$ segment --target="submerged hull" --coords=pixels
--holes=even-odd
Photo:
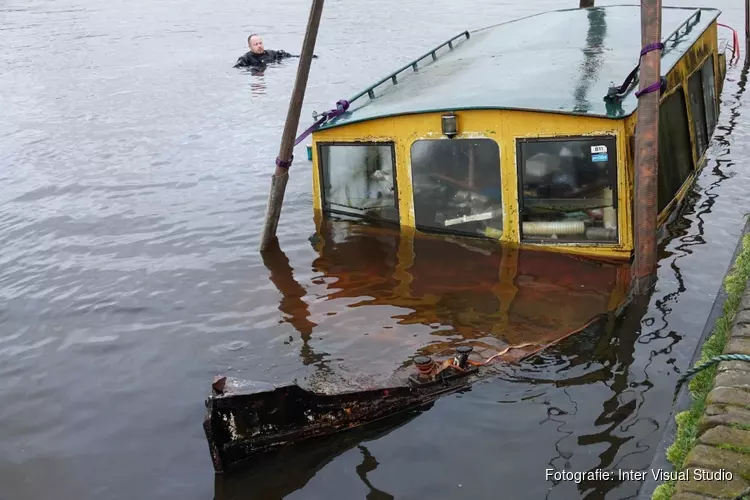
[[[247,391],[240,388],[214,392],[206,401],[207,411],[203,426],[208,442],[214,468],[217,473],[231,472],[258,455],[286,446],[356,428],[400,414],[421,411],[442,396],[469,388],[472,381],[476,380],[479,370],[474,367],[464,372],[443,377],[426,384],[415,384],[336,394],[325,394],[308,391],[294,384],[261,391]]]
[[[262,464],[270,451],[291,449],[290,445],[305,442],[315,448],[324,435],[339,443],[338,433],[372,425],[391,427],[389,416],[399,421],[425,410],[441,396],[469,389],[473,382],[498,374],[493,363],[514,363],[528,358],[570,337],[605,335],[626,303],[630,267],[578,259],[558,254],[525,251],[472,240],[449,241],[438,237],[412,237],[391,229],[328,221],[321,225],[313,244],[319,255],[312,264],[316,275],[305,284],[296,281],[289,261],[280,249],[263,254],[271,281],[282,295],[279,307],[285,321],[300,333],[300,358],[306,366],[324,365],[329,342],[345,342],[351,354],[332,371],[314,372],[307,378],[311,391],[296,385],[251,384],[219,378],[206,402],[204,428],[215,471],[221,474]],[[352,392],[332,393],[318,388],[335,386],[339,380]],[[326,332],[311,343],[312,331]],[[304,300],[307,296],[323,297],[327,300]],[[339,315],[355,308],[356,314]],[[363,358],[362,351],[374,354]]]
[[[294,384],[277,387],[266,384],[232,384],[221,378],[215,383],[213,392],[206,401],[207,409],[203,425],[215,472],[221,474],[236,472],[264,454],[301,443],[378,423],[382,424],[391,417],[414,415],[428,408],[440,397],[469,389],[473,383],[497,373],[488,363],[470,361],[461,370],[447,360],[444,364],[450,368],[436,375],[423,378],[415,373],[402,385],[334,394],[313,392]],[[621,314],[624,306],[615,313],[596,316],[581,330],[575,333],[595,333]],[[540,352],[541,348],[523,349],[519,352],[499,353],[498,360],[509,362],[525,359]],[[558,342],[551,342],[546,348]]]

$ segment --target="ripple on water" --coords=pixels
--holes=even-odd
[[[210,349],[214,352],[219,353],[222,351],[239,351],[249,346],[251,343],[244,341],[236,340],[231,342],[225,343],[213,347]]]

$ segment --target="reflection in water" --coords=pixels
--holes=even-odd
[[[285,314],[284,321],[292,325],[299,334],[302,341],[300,355],[304,365],[314,365],[323,370],[327,369],[324,361],[325,355],[316,354],[311,347],[309,342],[316,323],[309,320],[310,314],[307,303],[303,299],[307,292],[294,277],[293,270],[285,253],[279,247],[278,240],[274,240],[266,251],[262,254],[263,262],[270,272],[269,279],[281,294],[280,304],[278,309]]]
[[[587,113],[591,106],[588,94],[588,91],[594,79],[602,64],[602,56],[604,49],[602,45],[606,34],[606,10],[594,8],[589,10],[587,16],[589,24],[584,52],[584,61],[581,68],[581,77],[574,91],[574,96],[576,104],[574,111],[580,113]]]
[[[315,281],[324,284],[332,307],[345,300],[352,307],[390,306],[395,309],[393,314],[380,316],[383,327],[394,321],[394,335],[398,336],[399,327],[420,325],[427,336],[417,334],[418,341],[413,344],[421,354],[434,354],[464,344],[471,344],[477,350],[495,350],[523,344],[544,345],[557,340],[587,323],[592,317],[614,310],[625,300],[629,282],[629,263],[612,264],[582,259],[556,253],[517,249],[488,241],[402,233],[392,229],[328,220],[320,224],[316,245],[319,256],[314,263],[314,270],[322,274]],[[394,340],[408,342],[406,338],[398,337]]]
[[[283,296],[278,309],[287,315],[286,319],[300,334],[304,342],[307,343],[316,324],[308,319],[310,315],[307,303],[302,299],[306,294],[305,288],[300,285],[294,277],[293,270],[285,253],[279,247],[277,239],[269,245],[268,250],[262,254],[264,264],[270,271],[269,278]]]
[[[368,449],[362,445],[358,445],[357,448],[362,452],[363,458],[362,463],[356,467],[357,474],[365,485],[370,489],[366,497],[367,500],[394,500],[393,496],[374,487],[367,478],[367,473],[374,471],[379,464],[374,456],[372,456]]]
[[[603,411],[594,422],[600,429],[596,432],[578,436],[578,443],[583,446],[591,446],[595,449],[603,448],[599,455],[599,463],[590,470],[610,470],[628,467],[622,463],[628,455],[618,457],[626,443],[633,439],[624,430],[639,423],[641,427],[650,431],[643,431],[642,440],[650,434],[655,434],[659,429],[659,422],[649,417],[639,417],[637,412],[643,400],[643,393],[652,388],[652,383],[647,379],[640,381],[631,380],[631,367],[634,361],[635,347],[641,333],[641,321],[648,308],[652,292],[635,297],[621,323],[616,330],[616,344],[608,350],[603,350],[596,360],[611,370],[608,379],[612,394],[603,402]],[[579,486],[579,492],[584,493],[591,493],[591,498],[603,498],[606,493],[620,486],[624,482],[618,479],[614,481],[584,481]],[[635,444],[632,453],[640,453],[647,451],[648,447]]]
[[[247,70],[253,78],[250,84],[251,92],[252,95],[264,95],[266,92],[266,85],[264,76],[267,67],[265,64],[259,67],[252,67]]]
[[[316,350],[325,349],[325,340],[317,334],[322,330],[363,344],[347,350],[347,358],[357,365],[356,377],[365,372],[397,377],[401,382],[414,354],[452,354],[457,345],[470,344],[480,356],[487,357],[504,347],[531,344],[531,349],[519,350],[521,355],[561,340],[597,316],[617,309],[626,299],[630,275],[628,263],[609,263],[578,258],[559,253],[526,250],[500,245],[492,241],[412,234],[391,228],[317,218],[317,233],[310,239],[317,254],[312,264],[313,275],[308,282],[299,283],[285,254],[276,245],[263,255],[270,279],[281,294],[279,305],[284,321],[295,329],[302,341],[300,355],[305,365],[315,365],[327,384],[331,382],[333,369]],[[268,487],[281,488],[281,483],[298,490],[333,456],[321,449],[315,460],[322,462],[310,473],[311,465],[284,467],[284,474],[267,471],[263,475],[277,478]],[[358,447],[364,457],[356,472],[369,489],[368,499],[394,498],[371,485],[366,474],[374,470],[378,463],[365,447]],[[599,350],[603,338],[611,338],[613,323],[587,332]],[[363,325],[336,319],[354,307]],[[232,484],[248,484],[249,478],[222,482],[223,488],[238,491]],[[330,439],[341,445],[355,438],[348,432]],[[332,448],[334,456],[350,448],[354,443]],[[299,480],[289,481],[286,472],[302,474]],[[250,474],[256,490],[258,472]],[[285,450],[285,456],[296,456],[292,450]],[[220,498],[235,498],[224,493]],[[357,351],[366,353],[357,359]],[[310,454],[317,446],[313,441]]]
[[[355,448],[359,449],[363,456],[361,464],[356,467],[357,474],[369,490],[367,500],[387,500],[395,497],[372,486],[367,477],[367,473],[374,471],[379,464],[362,443],[379,439],[404,426],[423,412],[421,410],[391,417],[377,423],[336,435],[317,439],[290,447],[265,456],[251,464],[242,474],[229,476],[215,475],[215,500],[246,500],[255,499],[272,500],[281,499],[304,487],[321,469],[336,458]],[[431,403],[422,410],[427,410],[432,407]]]
[[[661,243],[659,259],[662,266],[668,265],[674,272],[674,277],[677,283],[677,289],[665,295],[654,304],[661,314],[660,326],[641,338],[640,342],[647,344],[658,339],[670,338],[669,345],[652,352],[651,357],[669,353],[674,345],[683,337],[676,332],[668,329],[667,317],[671,312],[670,304],[675,303],[679,295],[686,290],[678,260],[693,254],[692,247],[705,244],[705,217],[710,214],[718,196],[716,191],[729,177],[722,169],[731,169],[735,163],[726,159],[731,155],[729,137],[732,133],[739,115],[740,99],[745,90],[748,69],[746,65],[741,74],[737,93],[733,96],[735,103],[729,110],[728,126],[719,125],[712,140],[714,144],[718,145],[723,149],[713,154],[715,164],[712,169],[712,174],[717,178],[702,192],[706,199],[696,208],[696,204],[700,198],[699,192],[691,191],[682,213],[683,217],[675,221],[668,229],[668,240]],[[675,238],[678,242],[672,251],[666,250],[665,246]],[[691,229],[693,223],[686,216],[694,216],[696,227]],[[654,318],[647,318],[650,327],[654,322]]]
[[[557,454],[549,458],[548,467],[556,471],[571,470],[570,440],[574,438],[576,446],[599,450],[597,463],[587,471],[594,473],[598,470],[615,470],[622,466],[624,458],[617,455],[632,438],[625,430],[634,425],[642,398],[640,391],[647,391],[651,386],[650,381],[636,382],[631,380],[631,366],[634,360],[635,346],[641,333],[641,320],[648,310],[650,295],[634,295],[623,315],[604,328],[589,331],[565,340],[528,362],[507,368],[501,379],[523,385],[550,386],[561,390],[567,400],[565,405],[544,400],[548,417],[541,423],[549,422],[556,428],[559,438],[553,443]],[[584,403],[571,394],[573,389],[587,387],[598,383],[607,385],[611,393],[603,402],[603,411],[593,419],[592,427],[596,432],[586,434],[571,430],[572,422],[583,417],[578,412],[578,405]],[[584,480],[576,486],[582,498],[604,498],[607,493],[623,484],[621,480],[603,481]],[[653,434],[659,429],[658,423],[651,418],[642,418]],[[647,447],[636,446],[638,452],[646,451]],[[545,498],[550,498],[554,489],[550,489]],[[552,481],[556,485],[563,485],[558,481]]]

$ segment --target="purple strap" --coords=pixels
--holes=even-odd
[[[640,97],[641,95],[657,91],[661,89],[661,82],[656,82],[641,90],[635,92],[635,97]]]
[[[644,94],[658,91],[665,92],[667,83],[666,80],[663,76],[659,82],[650,85],[642,90],[636,91],[635,95],[637,98]]]
[[[642,56],[646,55],[649,52],[656,50],[663,50],[664,48],[664,44],[660,42],[656,42],[658,43],[647,44],[649,45],[644,46],[640,54]]]
[[[316,122],[296,138],[294,146],[297,145],[314,131],[325,122],[341,115],[348,110],[350,103],[346,100],[340,100],[336,102],[337,108],[322,113],[320,118]]]
[[[303,140],[308,136],[315,130],[324,122],[325,122],[327,118],[324,112],[324,116],[318,120],[301,134],[297,138],[295,141],[294,146],[296,146]]]
[[[660,42],[645,45],[641,51],[638,65],[630,72],[623,83],[618,87],[614,87],[610,88],[610,91],[605,99],[610,99],[610,96],[624,93],[628,89],[629,89],[641,65],[640,59],[646,54],[652,51],[659,49],[664,50],[664,44]],[[640,95],[637,92],[636,95]]]
[[[317,120],[314,124],[304,131],[295,141],[294,146],[296,146],[327,120],[337,117],[347,111],[349,107],[349,102],[345,100],[341,100],[336,103],[338,108],[322,113],[321,118]],[[293,161],[293,154],[289,161],[285,161],[278,157],[276,159],[276,165],[281,168],[290,168]]]
[[[293,161],[293,154],[290,159],[290,160],[286,161],[282,160],[278,157],[276,159],[276,165],[281,168],[289,168],[291,165]]]
[[[658,82],[656,82],[641,90],[635,92],[635,95],[637,98],[645,94],[658,91],[662,89],[663,83],[661,80]],[[645,45],[640,53],[641,57],[654,50],[664,50],[664,44],[660,42]]]

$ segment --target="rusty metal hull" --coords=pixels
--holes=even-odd
[[[488,365],[475,366],[458,371],[451,369],[427,381],[421,381],[413,375],[404,385],[359,391],[330,394],[311,392],[295,384],[276,387],[270,384],[233,386],[229,383],[221,383],[206,400],[206,412],[203,425],[216,474],[232,473],[245,466],[263,454],[298,443],[366,426],[399,415],[405,416],[428,409],[439,397],[469,389],[474,382],[498,373]],[[614,313],[598,315],[583,329],[575,333],[582,335],[599,335],[621,317],[627,307],[625,302]],[[509,357],[506,361],[519,361],[538,354],[541,350],[537,349],[516,357]]]
[[[470,389],[472,383],[497,373],[488,365],[474,365],[458,371],[450,369],[425,381],[411,375],[405,385],[333,394],[311,392],[295,384],[276,387],[263,383],[236,385],[226,382],[214,386],[214,391],[206,400],[206,412],[203,424],[215,472],[221,474],[235,472],[262,454],[295,444],[365,426],[399,415],[405,416],[423,411],[431,406],[438,398],[453,393]],[[613,315],[600,315],[578,334],[595,333],[621,314],[621,310]],[[538,354],[539,349],[502,359],[513,362]]]
[[[308,391],[296,385],[288,385],[260,391],[245,391],[241,389],[231,389],[222,393],[214,392],[206,401],[207,410],[203,425],[215,471],[220,474],[231,472],[260,454],[295,443],[360,427],[398,414],[421,411],[441,396],[467,389],[479,374],[478,368],[471,368],[462,373],[449,375],[433,382],[421,385],[417,384],[335,394],[325,394]]]

